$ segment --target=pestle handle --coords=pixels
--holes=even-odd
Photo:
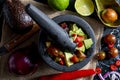
[[[66,31],[65,31],[55,22],[46,15],[41,11],[37,8],[31,4],[28,4],[26,7],[26,11],[33,19],[34,20],[35,20],[37,24],[41,26],[42,29],[46,32],[47,32],[48,35],[55,41],[60,44],[63,48],[67,49],[72,52],[76,51],[75,50],[76,44],[71,41],[69,37],[69,36]]]

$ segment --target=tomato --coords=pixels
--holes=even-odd
[[[79,58],[75,55],[73,55],[70,59],[71,62],[75,63],[79,62]]]
[[[103,51],[99,52],[97,55],[97,59],[100,60],[104,60],[106,57],[106,53]]]
[[[77,45],[78,47],[82,47],[83,46],[83,42],[79,42]]]
[[[85,59],[86,57],[86,55],[81,51],[77,50],[75,53],[75,54],[79,59],[81,61]]]
[[[115,35],[111,34],[107,34],[104,38],[104,42],[107,43],[109,48],[113,47],[116,41],[116,39]]]
[[[102,15],[101,15],[103,20],[106,22],[111,23],[115,22],[118,18],[118,14],[117,13],[114,9],[110,8],[103,10]]]
[[[61,51],[59,51],[58,55],[60,58],[64,58],[65,56],[63,52]]]
[[[75,40],[76,43],[78,43],[84,40],[84,36],[77,36]]]
[[[68,27],[67,23],[63,22],[65,23],[60,24],[60,26],[64,29]]]
[[[78,35],[74,33],[74,34],[71,35],[74,37],[76,37]]]
[[[60,59],[59,63],[62,65],[66,64],[65,63],[63,59]]]
[[[117,60],[115,63],[116,66],[120,66],[120,60]]]
[[[110,48],[108,52],[109,57],[112,58],[116,58],[114,57],[118,56],[119,51],[118,50],[117,48],[113,47],[114,48]]]
[[[117,70],[117,66],[116,66],[113,64],[111,64],[110,67],[111,70],[113,71]]]
[[[47,52],[51,55],[54,56],[58,56],[59,52],[59,49],[55,48],[57,47],[49,46],[51,47],[47,48]]]

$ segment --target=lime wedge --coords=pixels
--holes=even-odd
[[[94,11],[94,5],[92,1],[93,0],[76,0],[75,3],[74,7],[75,5],[75,9],[80,15],[84,16],[88,16],[91,15]]]

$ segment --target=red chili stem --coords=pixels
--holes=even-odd
[[[79,78],[84,77],[90,76],[96,73],[93,69],[90,69],[86,70],[80,70],[71,72],[67,72],[55,74],[42,76],[38,79],[40,80],[71,80]]]

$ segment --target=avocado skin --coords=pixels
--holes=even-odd
[[[17,33],[22,33],[22,34],[27,32],[31,30],[33,26],[33,21],[31,17],[25,12],[25,8],[21,1],[19,0],[7,0],[5,4],[3,6],[3,10],[6,21],[9,26],[12,30],[13,31]]]

